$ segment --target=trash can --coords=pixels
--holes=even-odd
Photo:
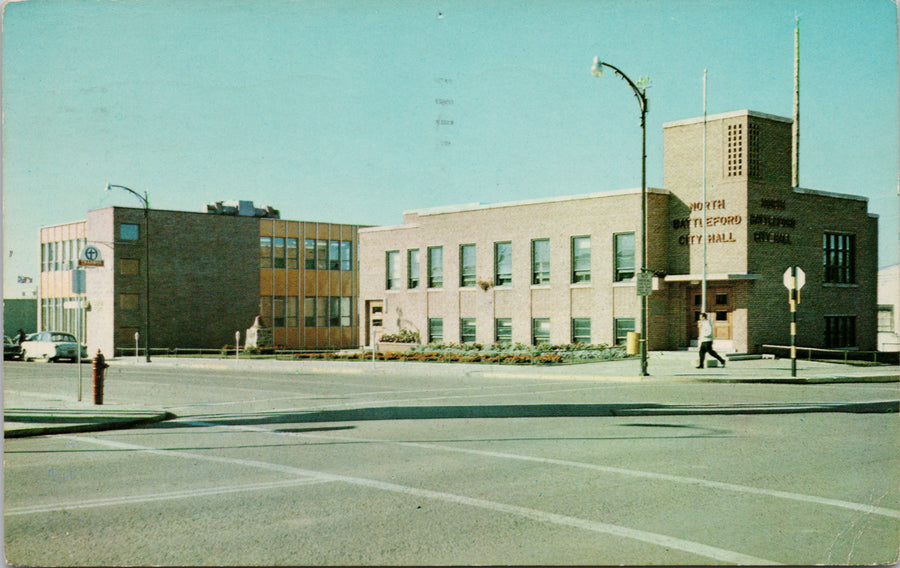
[[[640,340],[641,334],[638,332],[627,332],[626,350],[626,354],[631,355],[635,355],[640,353]]]

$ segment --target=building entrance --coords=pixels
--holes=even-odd
[[[714,286],[707,285],[707,296],[706,309],[713,327],[714,340],[733,340],[732,330],[733,312],[732,301],[733,291],[732,287]],[[693,286],[688,288],[689,310],[687,323],[689,336],[692,341],[696,341],[700,335],[697,324],[702,308],[702,292],[700,286]]]

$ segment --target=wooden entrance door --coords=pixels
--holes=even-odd
[[[713,327],[714,339],[719,340],[732,340],[733,303],[733,289],[729,286],[707,286],[707,296],[706,309]],[[689,336],[690,340],[697,340],[699,336],[698,323],[702,307],[701,286],[693,286],[688,289],[689,310],[688,316]]]

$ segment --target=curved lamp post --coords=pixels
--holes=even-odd
[[[115,188],[124,190],[129,192],[139,199],[142,203],[144,208],[145,232],[144,236],[145,246],[145,261],[144,265],[146,294],[145,305],[144,338],[145,344],[146,361],[151,363],[150,346],[150,277],[149,254],[149,202],[147,192],[142,196],[137,192],[125,186],[112,184],[108,184],[105,191],[109,191]]]
[[[648,100],[646,96],[646,90],[649,79],[643,78],[636,84],[618,68],[595,57],[591,70],[594,77],[600,77],[604,67],[611,69],[626,81],[633,91],[640,108],[640,123],[642,131],[641,186],[641,243],[640,266],[640,277],[644,278],[647,271],[646,265],[647,253],[647,230],[646,226],[647,202],[646,167],[646,116],[648,109]],[[641,295],[640,322],[641,337],[640,341],[641,375],[648,376],[647,365],[647,295]]]

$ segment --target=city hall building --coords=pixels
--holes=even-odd
[[[806,273],[797,314],[797,344],[809,347],[874,349],[876,344],[877,216],[868,213],[866,198],[795,187],[791,183],[791,119],[750,111],[740,111],[664,124],[664,189],[647,188],[647,269],[654,274],[647,306],[649,350],[684,349],[696,341],[704,277],[704,227],[706,247],[706,308],[713,322],[717,348],[727,351],[760,352],[764,345],[789,345],[792,318],[783,273],[794,265]],[[433,342],[620,343],[638,327],[640,308],[635,275],[640,271],[641,229],[641,190],[637,189],[485,205],[477,204],[406,211],[402,225],[359,229],[360,284],[359,291],[360,344],[370,345],[382,335],[408,329]],[[707,131],[706,199],[704,208],[703,129]]]
[[[93,353],[99,347],[107,354],[133,352],[136,332],[143,352],[146,317],[149,309],[150,349],[179,348],[218,349],[235,343],[235,332],[240,332],[241,343],[258,314],[264,327],[271,328],[274,346],[310,349],[356,347],[359,335],[356,303],[358,295],[357,225],[282,220],[272,208],[257,208],[245,200],[233,206],[219,202],[206,207],[206,212],[150,210],[147,218],[143,208],[111,207],[89,211],[85,220],[40,229],[41,269],[39,292],[39,328],[75,332],[79,331],[79,296],[86,308],[83,323],[86,341]],[[80,253],[89,244],[99,251],[103,265],[86,267],[84,293],[77,293],[73,281]]]

